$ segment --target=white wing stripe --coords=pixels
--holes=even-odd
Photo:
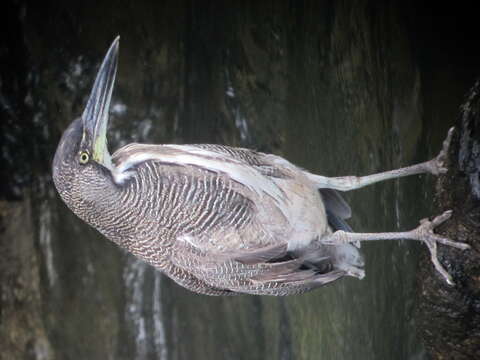
[[[113,169],[112,174],[116,183],[120,184],[129,178],[129,169],[138,164],[148,160],[157,160],[166,163],[197,166],[218,173],[222,173],[256,193],[261,197],[266,194],[275,200],[279,208],[288,220],[286,212],[287,204],[285,204],[286,198],[277,184],[260,173],[255,169],[247,165],[229,157],[225,157],[225,155],[191,146],[169,145],[158,146],[152,145],[142,145],[142,152],[133,152],[117,166]],[[161,147],[169,149],[171,151],[161,151]],[[149,147],[153,149],[158,151],[149,151]],[[134,147],[133,144],[128,147]]]

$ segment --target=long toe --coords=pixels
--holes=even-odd
[[[446,237],[435,234],[433,231],[436,227],[448,220],[452,216],[452,211],[448,210],[433,219],[434,220],[423,219],[420,226],[414,230],[417,239],[425,242],[430,252],[432,262],[437,270],[449,285],[455,285],[451,277],[441,264],[438,258],[437,249],[437,244],[440,243],[444,245],[454,247],[463,250],[469,249],[471,247],[467,244],[453,241]]]

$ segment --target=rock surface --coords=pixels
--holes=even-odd
[[[456,249],[442,247],[439,251],[442,262],[457,284],[453,287],[447,286],[435,272],[427,255],[423,256],[418,274],[419,288],[419,325],[427,350],[433,359],[480,359],[480,184],[479,180],[480,168],[480,81],[478,81],[471,90],[466,102],[462,107],[455,134],[451,145],[449,172],[438,179],[436,200],[439,212],[452,208],[454,216],[437,231],[453,239],[470,244],[473,249],[463,252]]]

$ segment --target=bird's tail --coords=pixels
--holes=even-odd
[[[346,221],[351,215],[351,210],[349,206],[340,194],[336,190],[323,188],[319,190],[323,200],[325,207],[328,223],[332,231],[342,230],[348,232],[353,232],[353,231]],[[362,279],[365,274],[363,269],[364,263],[363,257],[359,252],[360,243],[355,243],[353,244],[346,244],[336,246],[330,249],[331,253],[332,261],[334,268],[345,271],[347,275],[356,277]]]

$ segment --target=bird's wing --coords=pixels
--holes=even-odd
[[[346,274],[341,270],[335,270],[329,267],[330,261],[329,257],[314,256],[310,253],[308,258],[315,258],[315,263],[308,262],[305,257],[287,253],[285,246],[271,246],[252,250],[236,251],[228,255],[224,253],[208,254],[193,248],[188,244],[176,243],[174,251],[183,255],[177,258],[175,265],[192,273],[201,280],[213,287],[239,293],[266,295],[288,295],[302,293],[324,285],[340,278]]]
[[[192,166],[226,176],[252,191],[261,197],[268,196],[274,200],[284,215],[289,216],[285,212],[288,207],[286,203],[287,198],[282,190],[272,178],[288,177],[288,173],[283,173],[280,168],[261,161],[263,154],[246,149],[239,149],[216,145],[162,145],[130,144],[116,151],[112,157],[114,165],[113,175],[115,182],[119,184],[128,179],[131,173],[130,169],[146,161],[154,161],[168,164],[184,166]]]
[[[135,186],[142,187],[143,191],[134,191],[149,199],[144,200],[149,207],[157,208],[158,221],[170,223],[161,225],[175,230],[177,241],[188,243],[203,250],[231,253],[239,249],[252,249],[281,243],[285,245],[288,240],[276,237],[272,227],[288,223],[288,199],[276,183],[247,162],[223,152],[212,151],[195,146],[144,145],[132,144],[117,151],[112,158],[114,165],[113,175],[117,182],[127,186],[131,177],[136,179]],[[256,162],[257,167],[262,167],[260,163]],[[282,226],[277,232],[285,230]]]
[[[217,144],[196,144],[194,145],[188,145],[194,148],[202,149],[229,157],[250,167],[254,168],[264,176],[276,178],[289,178],[290,176],[287,170],[271,161],[272,158],[277,158],[276,156],[244,148],[231,147]]]
[[[185,269],[175,266],[171,266],[168,274],[170,278],[183,287],[197,293],[213,296],[228,296],[235,295],[235,292],[228,289],[223,289],[210,285],[198,278],[193,275],[189,270]]]
[[[159,211],[151,211],[159,218],[153,219],[172,230],[174,241],[171,245],[171,261],[174,266],[216,289],[226,289],[237,292],[266,293],[274,288],[283,289],[277,294],[282,294],[293,289],[297,292],[332,281],[342,275],[321,268],[323,263],[328,263],[329,259],[317,256],[318,264],[305,263],[305,259],[295,254],[287,254],[288,239],[282,238],[280,233],[274,234],[265,223],[258,222],[259,207],[268,203],[269,209],[280,217],[289,207],[281,188],[272,179],[288,176],[262,160],[261,156],[246,150],[220,147],[214,150],[198,146],[140,145],[134,144],[123,148],[112,156],[119,182],[135,176],[134,186],[138,188],[144,185],[148,188],[147,194],[166,194],[166,199],[148,199],[148,206]]]

